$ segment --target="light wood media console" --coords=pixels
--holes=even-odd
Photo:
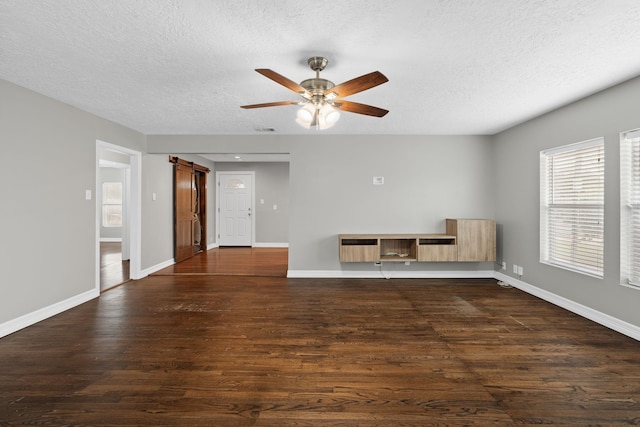
[[[341,262],[401,262],[406,261],[429,262],[487,262],[496,260],[496,229],[494,221],[483,219],[446,219],[446,234],[339,234],[339,258]]]

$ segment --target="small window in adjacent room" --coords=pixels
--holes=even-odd
[[[122,182],[104,182],[102,189],[102,223],[103,227],[122,227]]]
[[[620,171],[621,211],[621,276],[622,284],[640,288],[640,129],[621,133]]]
[[[591,140],[543,151],[540,156],[540,262],[601,278],[603,277],[604,231],[604,138],[598,138]]]

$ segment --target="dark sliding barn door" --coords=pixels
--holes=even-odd
[[[206,250],[207,235],[206,222],[206,180],[209,169],[191,162],[174,157],[170,157],[170,161],[174,164],[174,254],[175,262],[179,262],[189,258],[198,252]]]

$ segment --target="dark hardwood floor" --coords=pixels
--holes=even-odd
[[[116,287],[95,300],[0,339],[0,425],[184,426],[412,426],[451,425],[488,426],[535,425],[640,425],[640,343],[513,288],[501,288],[494,280],[360,279],[292,279],[269,277],[176,274],[153,276]]]
[[[129,280],[130,276],[130,263],[128,260],[124,261],[122,259],[121,242],[100,242],[100,287],[102,292]]]
[[[209,250],[195,255],[191,258],[158,271],[154,275],[229,275],[283,277],[287,277],[288,261],[288,248],[282,248],[223,247]]]

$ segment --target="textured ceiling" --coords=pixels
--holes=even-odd
[[[0,78],[17,84],[147,134],[257,134],[273,128],[276,134],[309,134],[295,123],[296,106],[243,110],[240,105],[298,99],[296,94],[255,72],[254,68],[269,68],[297,82],[315,76],[305,63],[309,56],[325,55],[330,62],[321,76],[337,83],[377,70],[388,76],[390,82],[347,98],[391,110],[383,119],[344,112],[335,127],[323,132],[337,134],[492,134],[640,74],[640,0],[351,0],[347,1],[257,0],[0,0]]]

